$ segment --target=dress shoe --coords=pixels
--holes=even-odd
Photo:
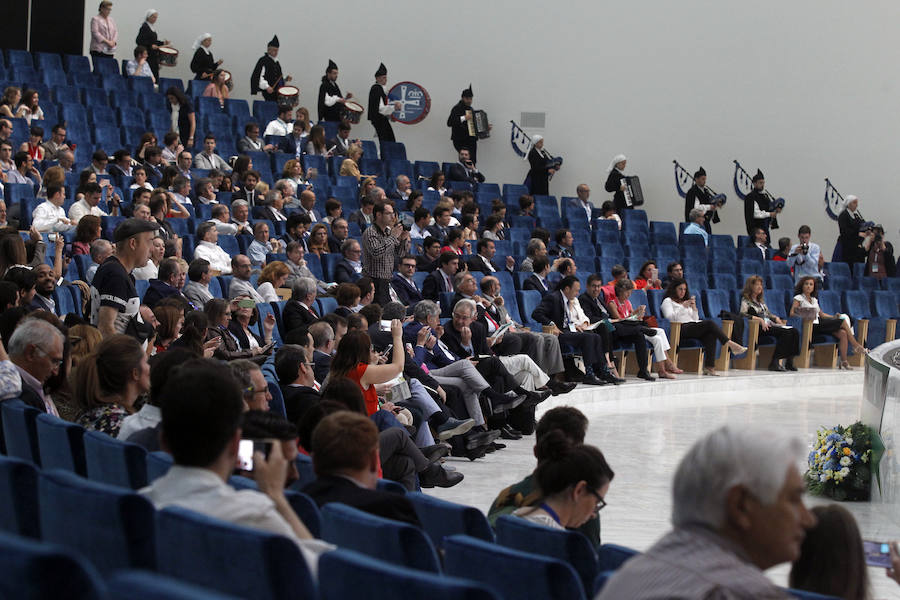
[[[501,432],[497,430],[492,430],[488,431],[475,431],[471,432],[465,436],[465,443],[464,445],[466,449],[473,449],[490,443],[500,437]]]
[[[518,395],[513,399],[501,402],[494,402],[493,400],[491,404],[492,408],[492,414],[500,414],[506,411],[516,408],[526,402],[527,398],[525,395]]]
[[[423,471],[419,473],[419,483],[422,488],[429,488],[438,487],[447,488],[455,486],[462,481],[464,477],[462,473],[456,472],[449,472],[445,470],[438,465],[431,465]]]
[[[451,448],[448,444],[440,443],[434,445],[422,448],[420,450],[429,463],[433,463],[446,456],[450,453]]]
[[[647,381],[655,381],[655,379],[649,372],[645,371],[640,371],[636,374],[638,378],[643,379]]]
[[[599,377],[603,381],[617,385],[625,382],[627,380],[615,376],[612,372],[607,370],[601,373]]]
[[[457,435],[465,434],[475,425],[475,421],[472,418],[464,420],[453,418],[448,418],[448,420],[442,425],[437,428],[438,439],[442,441],[453,437]]]
[[[533,391],[535,392],[526,392],[526,399],[522,406],[528,407],[532,407],[537,405],[545,400],[551,396],[550,390],[543,392]]]
[[[517,440],[522,438],[522,434],[514,430],[510,426],[506,425],[500,428],[500,436],[502,439],[513,440]]]
[[[547,383],[546,387],[549,388],[554,396],[569,393],[578,385],[573,382],[563,382],[552,379]]]
[[[484,447],[485,451],[486,454],[490,454],[495,452],[497,449],[494,443],[490,443],[492,444],[489,444]]]
[[[496,442],[492,442],[490,445],[495,451],[505,449],[507,446],[504,444]]]
[[[607,382],[596,377],[596,376],[592,374],[587,376],[586,374],[582,382],[587,385],[591,385],[602,386],[607,385]]]
[[[793,364],[793,358],[789,358],[787,359],[786,359],[784,364],[784,368],[789,371],[798,371],[797,367]]]
[[[458,457],[463,457],[467,458],[471,461],[474,461],[485,456],[485,446],[480,446],[475,448],[460,450],[455,449],[451,452],[451,456]]]
[[[768,370],[771,371],[778,372],[782,372],[786,371],[785,367],[781,366],[778,361],[774,361],[769,365]]]

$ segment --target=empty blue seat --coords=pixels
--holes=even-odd
[[[885,318],[894,319],[900,317],[900,311],[898,308],[897,295],[892,291],[883,291],[877,290],[872,293],[871,298],[872,309],[874,315]]]
[[[106,583],[111,600],[234,600],[234,596],[221,594],[217,592],[182,582],[175,579],[144,571],[126,570],[115,573]]]
[[[138,489],[147,485],[146,461],[146,450],[140,446],[115,439],[103,433],[95,431],[86,431],[83,438],[84,444],[87,475],[91,480],[132,489]]]
[[[147,482],[150,484],[160,477],[166,474],[173,464],[173,458],[168,453],[160,451],[148,452],[146,458]]]
[[[288,538],[260,530],[236,525],[177,507],[169,507],[157,512],[158,571],[165,575],[239,597],[261,600],[277,600],[285,598],[317,598],[312,576],[295,542]]]
[[[38,410],[17,399],[12,399],[0,402],[0,414],[2,414],[2,426],[7,456],[19,458],[37,466],[41,466],[36,427],[36,418],[39,413]]]
[[[445,571],[447,575],[462,577],[480,582],[495,591],[505,600],[518,600],[524,598],[550,598],[575,600],[586,597],[584,587],[572,566],[558,559],[505,547],[467,536],[455,535],[445,540]]]
[[[785,275],[771,275],[766,278],[768,283],[767,287],[774,289],[782,289],[791,290],[794,286],[793,280],[789,275]]]
[[[38,509],[38,472],[34,465],[20,459],[10,457],[0,456],[0,498],[3,508],[0,512],[0,530],[18,535],[35,538],[40,538],[40,525]]]
[[[63,469],[86,477],[86,467],[83,438],[84,428],[76,424],[65,421],[52,415],[42,413],[36,416],[36,430],[39,446],[42,469]]]
[[[321,508],[322,524],[321,535],[322,539],[342,547],[364,553],[386,562],[421,570],[439,573],[440,569],[437,554],[433,546],[422,530],[409,524],[379,517],[339,503],[330,503]]]
[[[542,331],[542,326],[532,318],[532,314],[536,307],[540,304],[541,300],[540,292],[533,290],[515,291],[519,312],[522,319],[522,324],[537,332]]]
[[[101,573],[108,574],[117,569],[132,567],[154,569],[156,564],[155,556],[154,511],[152,504],[134,491],[90,481],[71,473],[59,470],[51,470],[40,473],[38,484],[39,505],[42,539],[60,544],[85,556]],[[164,548],[163,553],[169,552],[172,548]]]
[[[63,54],[63,60],[65,67],[66,73],[90,73],[90,63],[86,55],[77,55]]]
[[[838,276],[833,275],[825,277],[825,288],[828,290],[835,290],[839,292],[843,290],[852,289],[852,279],[848,277]]]
[[[380,155],[383,160],[407,160],[405,145],[401,142],[396,142],[382,141],[380,145]],[[374,155],[369,155],[370,157],[374,157]]]
[[[835,276],[850,279],[852,278],[851,270],[847,263],[839,262],[826,262],[824,266],[824,270],[826,274],[826,279],[831,276]]]
[[[99,574],[87,560],[54,544],[39,542],[8,534],[0,534],[0,559],[3,565],[4,575],[0,580],[0,597],[22,599],[97,599],[106,597],[105,588]]]
[[[435,547],[443,548],[444,539],[452,535],[462,534],[490,542],[494,540],[493,533],[485,515],[479,510],[473,507],[450,502],[420,493],[410,493],[405,496],[410,500],[422,525]]]

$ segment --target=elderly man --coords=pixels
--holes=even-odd
[[[400,174],[395,179],[395,189],[386,195],[388,198],[397,202],[401,203],[400,205],[405,207],[411,191],[411,185],[408,176]]]
[[[90,248],[90,255],[92,263],[88,268],[85,275],[86,281],[90,284],[99,267],[107,258],[113,254],[113,246],[109,241],[101,238],[92,242]]]
[[[763,571],[779,564],[797,560],[807,530],[815,525],[816,519],[802,501],[806,487],[797,466],[804,455],[804,446],[800,441],[771,430],[743,425],[739,427],[725,426],[711,432],[696,442],[682,459],[674,476],[672,517],[673,529],[642,555],[631,558],[607,582],[597,600],[628,598],[634,600],[657,598],[727,598],[786,599],[791,596],[766,577]]]
[[[702,208],[694,208],[689,213],[690,224],[683,230],[682,235],[700,235],[703,239],[704,245],[708,245],[709,241],[709,233],[705,227],[705,214],[706,214]]]
[[[60,167],[62,167],[66,174],[72,173],[74,165],[74,153],[70,150],[64,150],[59,153],[58,163]]]
[[[570,208],[583,211],[586,219],[588,223],[592,223],[596,209],[590,201],[590,187],[586,184],[581,183],[577,186],[576,190],[577,198],[570,201]]]
[[[299,213],[308,215],[312,223],[315,223],[321,220],[321,216],[314,208],[316,200],[315,193],[311,190],[304,190],[299,197],[300,202]]]
[[[90,214],[99,217],[109,216],[108,214],[99,207],[102,191],[100,187],[97,183],[88,183],[80,188],[83,193],[83,197],[71,205],[68,215],[70,221],[77,224],[83,216]]]
[[[195,258],[189,265],[187,275],[188,281],[184,289],[184,295],[193,306],[199,309],[203,308],[207,302],[213,299],[213,295],[209,290],[208,286],[211,279],[211,271],[209,261],[199,258]]]
[[[302,277],[295,281],[292,287],[292,296],[283,309],[282,316],[285,333],[301,327],[307,327],[319,320],[319,316],[315,311],[314,305],[317,294],[317,284],[314,278]]]
[[[307,277],[316,279],[318,293],[325,294],[327,290],[339,285],[335,283],[327,283],[321,280],[317,280],[309,268],[304,258],[305,254],[305,250],[299,242],[293,241],[288,243],[285,250],[287,260],[284,261],[289,270],[289,274],[285,284],[288,287],[292,287],[294,282],[301,277]]]
[[[257,303],[261,303],[265,301],[250,282],[252,267],[250,259],[246,255],[238,254],[231,259],[231,266],[232,280],[229,286],[228,295],[232,300],[241,296],[247,296],[253,299]]]
[[[542,240],[535,238],[531,238],[526,247],[526,257],[522,262],[519,268],[520,271],[527,272],[534,272],[533,264],[534,260],[539,257],[547,257],[548,253],[547,252],[546,246]]]
[[[237,234],[252,234],[252,225],[249,219],[249,204],[246,200],[238,199],[231,202],[231,223],[237,226],[238,228]]]
[[[171,257],[162,260],[159,266],[157,278],[149,280],[149,287],[144,296],[143,303],[153,309],[163,298],[176,297],[188,300],[181,291],[185,281],[186,273],[179,263],[179,259]],[[202,308],[201,304],[194,308]]]
[[[64,337],[57,327],[42,319],[26,318],[16,328],[7,344],[11,361],[15,366],[20,377],[21,400],[41,412],[59,416],[57,409],[51,397],[43,392],[44,383],[59,370],[64,358],[63,351]]]
[[[200,224],[197,228],[196,238],[198,241],[194,251],[194,258],[201,258],[209,262],[212,269],[220,274],[227,275],[231,274],[231,257],[222,248],[217,245],[219,235],[216,224],[209,222],[205,222]]]
[[[300,208],[300,200],[295,196],[296,192],[296,186],[292,179],[280,179],[275,182],[274,189],[281,194],[283,207],[284,210],[291,209]]]
[[[361,258],[362,251],[360,243],[353,239],[346,239],[341,247],[342,259],[335,265],[334,274],[334,279],[336,283],[354,283],[359,280],[363,272]]]
[[[269,227],[266,222],[260,221],[254,224],[253,229],[254,240],[249,246],[247,250],[247,254],[254,266],[264,266],[266,262],[267,253],[278,253],[282,250],[281,241],[276,238],[269,238]]]
[[[194,162],[196,168],[209,170],[216,169],[229,174],[232,170],[228,163],[217,154],[215,153],[216,145],[216,140],[214,134],[207,133],[204,139],[204,150],[196,155]]]
[[[327,376],[330,369],[332,357],[337,345],[336,334],[333,325],[325,321],[319,321],[309,326],[309,333],[313,339],[314,349],[312,358],[315,381],[322,382]],[[346,321],[345,318],[343,327],[346,331]]]
[[[258,204],[261,208],[258,217],[275,222],[284,222],[288,219],[282,210],[284,207],[284,200],[280,191],[276,189],[272,189],[265,193],[264,197],[258,200]]]
[[[348,237],[349,233],[349,229],[348,222],[342,218],[337,218],[332,221],[331,226],[331,232],[328,237],[329,251],[335,253],[340,252],[341,246]]]

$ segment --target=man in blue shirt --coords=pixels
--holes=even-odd
[[[810,241],[812,231],[808,225],[802,225],[798,231],[799,243],[792,247],[786,262],[792,268],[795,282],[806,276],[810,276],[816,279],[820,288],[823,281],[824,258],[819,245]]]
[[[683,232],[683,235],[700,235],[703,239],[705,245],[708,245],[709,239],[709,234],[704,227],[705,221],[705,214],[703,210],[699,208],[695,208],[690,211],[689,216],[691,223],[687,226]]]

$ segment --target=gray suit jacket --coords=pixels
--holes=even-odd
[[[259,294],[249,281],[244,281],[235,277],[231,281],[229,288],[229,299],[233,299],[239,296],[246,295],[254,299],[255,302],[260,303],[264,301],[260,294]]]
[[[184,296],[193,304],[196,309],[201,310],[209,300],[213,299],[213,295],[209,292],[208,287],[203,285],[198,282],[188,281],[183,291]]]

